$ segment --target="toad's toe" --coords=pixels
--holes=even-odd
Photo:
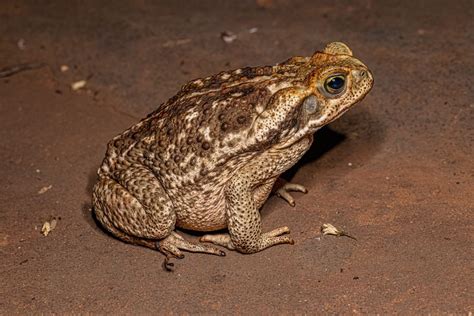
[[[290,183],[285,183],[282,187],[275,192],[276,195],[287,201],[290,206],[294,207],[296,204],[294,199],[289,192],[301,192],[306,194],[309,191],[303,186],[298,184]]]

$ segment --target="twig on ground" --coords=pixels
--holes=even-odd
[[[0,69],[0,78],[4,78],[9,77],[21,72],[31,70],[38,69],[47,66],[47,64],[42,62],[40,63],[33,62],[35,63],[29,63],[21,64],[10,66]]]

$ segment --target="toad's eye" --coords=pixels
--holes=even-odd
[[[328,93],[333,94],[338,94],[344,90],[345,86],[345,76],[341,75],[335,75],[326,79],[324,86],[325,89]]]

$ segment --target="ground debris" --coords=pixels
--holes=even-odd
[[[191,39],[189,38],[185,38],[183,39],[171,40],[167,41],[161,45],[163,46],[161,47],[167,47],[165,48],[172,47],[173,47],[187,44],[191,42]]]
[[[17,41],[17,47],[21,50],[25,50],[26,48],[26,43],[25,39],[21,38]]]
[[[52,185],[48,185],[50,186],[45,186],[41,188],[38,192],[38,194],[43,194],[50,190],[52,187]]]
[[[251,28],[247,31],[251,34],[255,34],[254,33],[258,32],[258,28],[257,27],[253,27]]]
[[[44,222],[42,227],[41,232],[44,236],[48,236],[49,233],[55,229],[57,225],[57,221],[55,217],[54,217],[49,221]]]
[[[323,235],[333,235],[339,237],[343,236],[348,237],[352,239],[357,240],[356,238],[348,234],[342,230],[337,229],[336,227],[331,224],[327,223],[322,225],[320,230]]]
[[[231,43],[237,39],[237,35],[235,33],[228,31],[226,31],[221,33],[221,39],[226,43]]]
[[[81,89],[85,87],[87,83],[87,81],[85,80],[78,80],[80,81],[73,82],[71,85],[71,89],[74,91],[80,90]]]
[[[39,62],[34,62],[32,63],[27,63],[14,65],[5,67],[1,69],[0,70],[0,78],[4,78],[12,76],[16,74],[24,71],[38,69],[48,65],[45,63]]]

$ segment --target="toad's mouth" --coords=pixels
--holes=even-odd
[[[305,139],[312,139],[313,134],[315,131],[310,133],[301,131],[299,131],[288,138],[281,141],[272,148],[274,148],[280,150],[288,148]]]

